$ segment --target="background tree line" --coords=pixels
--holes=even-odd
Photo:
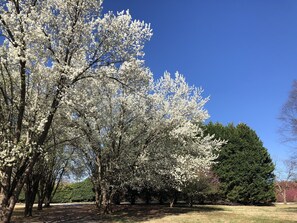
[[[207,173],[201,173],[200,177],[193,181],[186,182],[178,189],[169,185],[165,188],[157,189],[144,184],[137,187],[127,186],[117,190],[112,198],[111,203],[116,204],[125,201],[133,204],[137,201],[145,203],[158,203],[183,201],[191,205],[194,203],[231,203],[261,205],[266,204],[270,204],[276,199],[275,190],[274,165],[267,151],[254,131],[245,124],[240,124],[236,126],[232,124],[225,126],[219,123],[210,123],[204,126],[207,133],[214,134],[217,138],[222,138],[229,141],[218,152],[218,156],[211,168]],[[95,201],[95,194],[94,185],[89,178],[80,183],[74,183],[62,185],[53,197],[52,202],[66,202]]]

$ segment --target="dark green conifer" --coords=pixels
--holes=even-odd
[[[212,168],[219,178],[221,187],[221,192],[227,201],[236,202],[246,204],[260,204],[269,203],[275,200],[274,185],[274,165],[267,150],[255,132],[245,124],[240,124],[236,126],[230,124],[227,126],[217,123],[218,124],[209,123],[206,128],[208,133],[216,135],[214,137],[228,140],[228,143],[221,148],[217,162]]]

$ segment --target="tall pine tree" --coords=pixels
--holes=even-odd
[[[230,124],[227,126],[217,123],[216,124],[210,123],[206,127],[208,133],[213,134],[218,138],[228,140],[228,143],[221,148],[217,162],[213,167],[213,171],[218,175],[221,185],[221,192],[227,201],[236,202],[244,204],[266,204],[275,200],[274,187],[274,165],[266,148],[263,147],[263,144],[255,132],[245,124],[240,124],[236,126]]]

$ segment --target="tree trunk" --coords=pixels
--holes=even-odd
[[[32,209],[30,208],[31,206],[31,201],[32,197],[31,199],[32,193],[32,187],[31,183],[32,183],[30,179],[29,179],[30,177],[28,176],[26,181],[25,188],[25,206],[24,215],[25,217],[32,216]]]
[[[283,200],[284,204],[287,204],[287,198],[286,200],[287,195],[286,194],[287,188],[285,187],[283,191]]]
[[[193,196],[189,196],[188,200],[189,198],[188,202],[189,201],[188,205],[189,203],[189,207],[193,207]]]
[[[28,196],[26,192],[25,199],[25,206],[24,213],[24,217],[32,216],[32,210],[30,210],[30,203],[29,199],[30,201],[29,194]]]
[[[45,198],[45,193],[46,189],[45,186],[46,188],[45,182],[46,184],[45,179],[45,178],[46,177],[42,176],[39,182],[39,188],[37,193],[38,201],[38,206],[37,210],[41,210],[43,209],[43,205]]]
[[[2,200],[1,207],[2,207],[1,212],[1,217],[2,223],[10,223],[12,215],[15,205],[17,201],[16,197],[15,196],[11,196],[9,197],[6,195],[5,194]]]
[[[163,205],[164,203],[164,192],[162,191],[160,191],[158,195],[160,196],[158,196],[159,200],[159,204]]]
[[[50,182],[46,182],[45,198],[44,201],[44,207],[48,208],[49,206],[50,208],[50,204],[52,199],[52,193],[54,189],[54,182],[48,181]]]
[[[27,217],[32,216],[34,202],[38,191],[39,181],[40,181],[40,177],[38,174],[34,175],[34,174],[31,176],[29,176],[28,175],[25,190],[26,188],[25,195],[25,207],[24,216]]]
[[[33,206],[29,200],[27,203],[27,200],[25,204],[24,217],[32,217],[33,215]]]
[[[101,193],[98,187],[96,188],[95,189],[95,201],[97,208],[100,208],[101,204]]]
[[[173,208],[174,204],[174,198],[170,199],[170,208]]]
[[[43,202],[44,200],[40,194],[38,192],[38,205],[37,210],[41,211],[43,208]]]
[[[6,177],[2,178],[3,184],[3,197],[1,203],[1,210],[0,219],[1,219],[3,223],[9,223],[11,219],[14,208],[17,201],[20,193],[25,181],[25,175],[30,171],[32,166],[30,166],[26,169],[24,168],[20,168],[18,173],[14,177],[14,179],[11,179],[9,172],[4,172],[5,176]]]
[[[150,204],[151,198],[151,194],[149,190],[146,190],[145,193],[145,202],[147,205]]]
[[[177,192],[176,191],[172,191],[168,193],[169,195],[170,208],[172,208],[174,204],[178,203],[177,202],[178,197],[177,196]]]
[[[101,186],[101,193],[102,199],[101,197],[102,201],[100,202],[102,202],[101,206],[102,208],[103,214],[108,214],[109,212],[108,196],[108,194],[107,187],[105,183],[104,182]]]
[[[137,191],[133,189],[130,187],[128,187],[127,196],[128,194],[128,199],[131,205],[134,205],[136,202]]]
[[[111,187],[108,186],[107,183],[103,182],[101,184],[101,209],[103,213],[104,214],[108,214],[112,212],[111,201],[112,203],[113,194],[114,194]]]
[[[47,196],[44,200],[44,206],[45,208],[49,208],[50,206],[50,202]]]

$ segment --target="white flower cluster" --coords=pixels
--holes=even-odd
[[[77,114],[75,120],[77,129],[83,137],[84,141],[81,146],[87,156],[88,163],[94,175],[98,175],[105,180],[114,184],[123,186],[123,184],[140,185],[144,182],[154,182],[155,186],[161,186],[165,176],[170,178],[176,188],[187,181],[199,178],[202,171],[207,170],[217,157],[215,152],[219,149],[224,142],[219,140],[214,140],[212,136],[204,135],[201,125],[209,116],[203,105],[210,99],[201,97],[203,90],[188,86],[183,76],[177,73],[173,79],[167,71],[159,80],[153,81],[151,72],[139,62],[134,61],[124,63],[108,75],[111,79],[89,82],[80,82],[82,93],[79,98],[75,93],[69,99],[72,103],[73,108]],[[88,95],[87,99],[82,95]]]

